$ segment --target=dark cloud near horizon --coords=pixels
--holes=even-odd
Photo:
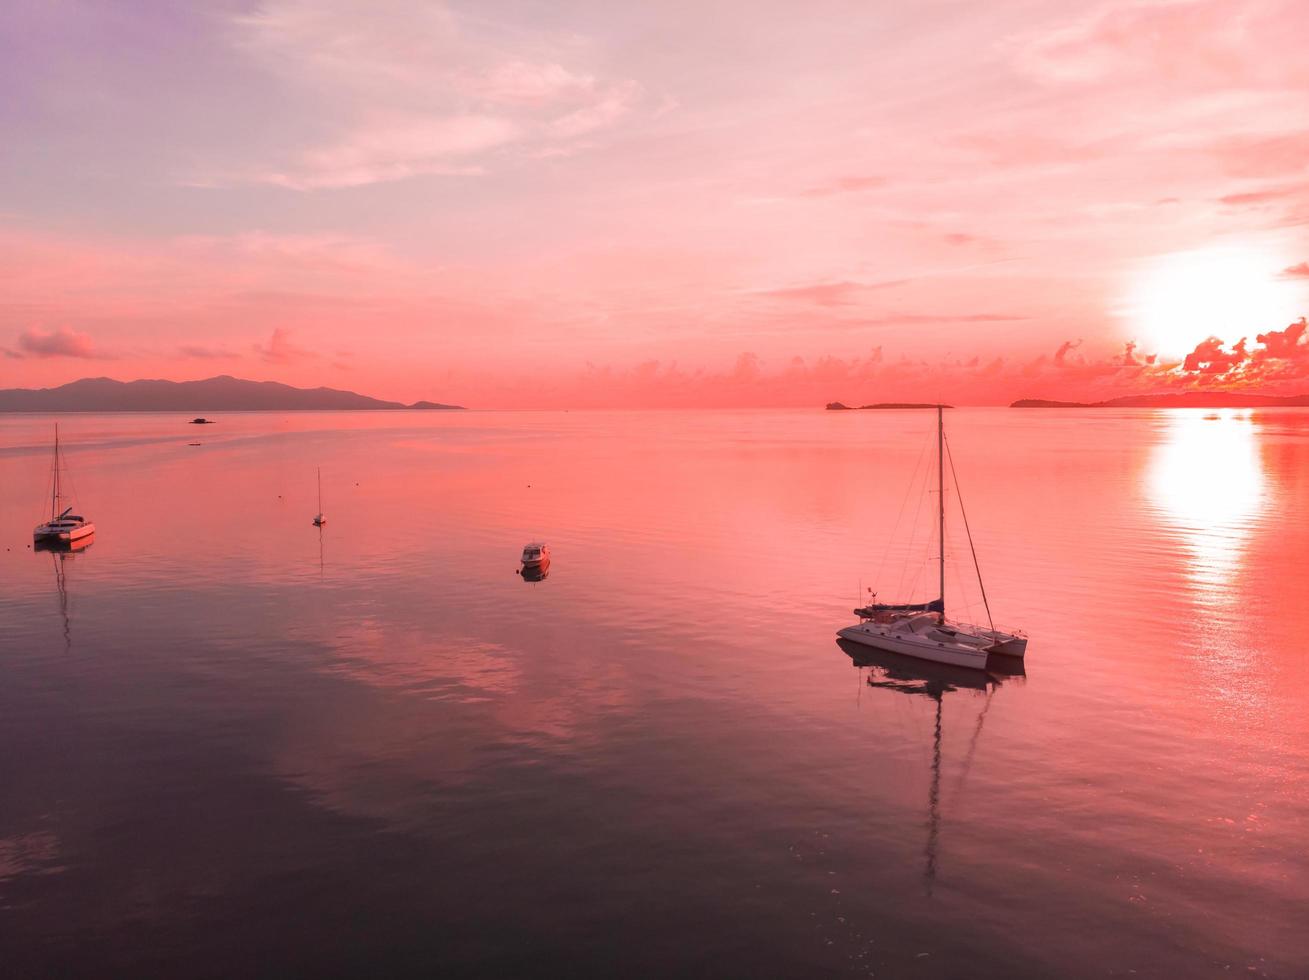
[[[1215,382],[1223,385],[1248,387],[1309,379],[1309,324],[1302,318],[1282,329],[1257,334],[1252,348],[1244,336],[1228,348],[1221,339],[1212,336],[1199,343],[1184,359],[1179,370],[1187,381],[1193,383]]]

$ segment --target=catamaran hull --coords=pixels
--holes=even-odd
[[[46,543],[70,543],[94,534],[94,525],[87,524],[81,527],[64,531],[49,531],[38,528],[34,532],[34,541]]]
[[[837,635],[847,640],[877,649],[933,662],[986,670],[988,655],[986,649],[971,649],[959,644],[952,644],[898,634],[875,623],[865,623],[840,629]]]
[[[1024,657],[1027,644],[1027,638],[1002,634],[995,634],[997,642],[989,648],[990,652],[1007,656],[1020,658]]]

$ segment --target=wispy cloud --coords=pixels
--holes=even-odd
[[[801,196],[808,197],[825,197],[837,195],[857,193],[877,189],[885,186],[887,182],[883,176],[841,176],[812,186],[801,192]]]
[[[279,158],[252,168],[201,175],[192,181],[199,184],[264,183],[300,190],[352,187],[425,175],[475,176],[484,172],[498,153],[514,146],[527,156],[571,152],[579,138],[612,127],[630,113],[641,97],[642,87],[630,78],[604,78],[597,70],[564,64],[568,58],[586,59],[587,46],[575,37],[497,27],[492,18],[463,18],[441,3],[365,3],[360,0],[273,0],[232,19],[241,51],[294,90],[312,90],[329,137],[287,144]]]
[[[230,359],[242,356],[229,349],[221,347],[211,347],[199,345],[183,345],[178,348],[178,353],[180,357],[199,359]]]

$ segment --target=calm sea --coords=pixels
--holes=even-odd
[[[63,416],[59,421],[77,506],[98,525],[93,545],[69,555],[33,552],[30,528],[46,514],[53,417],[0,416],[0,963],[4,976],[576,976],[1189,977],[1309,974],[1309,411],[948,411],[950,442],[995,621],[1031,634],[1025,677],[938,673],[887,658],[861,666],[834,641],[860,594],[925,596],[932,586],[933,417],[920,412],[788,412],[227,414],[203,428],[174,415]],[[958,515],[950,518],[947,602],[960,616],[985,617]],[[554,562],[539,583],[516,574],[523,543],[548,540]],[[320,466],[327,527],[312,527]]]

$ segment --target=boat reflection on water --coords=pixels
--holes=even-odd
[[[94,543],[94,536],[90,535],[70,541],[48,538],[33,542],[33,548],[34,552],[49,552],[67,556],[83,552]]]
[[[33,551],[50,553],[54,569],[59,609],[61,618],[66,652],[71,649],[71,620],[66,563],[72,560],[91,546],[94,542],[94,536],[87,536],[70,542],[51,539],[35,542]]]
[[[983,672],[975,669],[931,662],[908,656],[875,649],[839,638],[836,643],[850,658],[863,677],[865,669],[867,686],[930,699],[935,702],[930,788],[928,795],[927,839],[924,850],[924,880],[930,897],[936,877],[941,817],[941,783],[943,704],[946,694],[968,690],[975,697],[984,697],[960,772],[955,792],[961,789],[971,767],[985,720],[995,693],[1003,683],[1025,683],[1025,668],[1022,659],[1006,657],[991,658],[995,668]]]
[[[527,582],[540,582],[548,577],[550,569],[550,560],[547,556],[541,563],[525,565],[521,568],[520,573],[523,580]]]

